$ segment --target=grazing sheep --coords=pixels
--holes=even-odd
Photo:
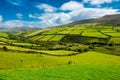
[[[72,64],[72,61],[68,61],[68,64]]]
[[[20,59],[20,62],[23,62],[23,59]]]

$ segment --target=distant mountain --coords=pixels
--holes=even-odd
[[[120,25],[120,14],[117,14],[113,15],[107,15],[99,18],[93,19],[80,20],[76,21],[73,22],[68,24],[68,25],[72,25],[83,24],[92,24],[92,23],[106,25]]]
[[[14,27],[12,28],[0,28],[0,31],[24,31],[33,30],[37,30],[41,28],[28,27]]]

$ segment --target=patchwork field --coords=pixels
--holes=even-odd
[[[3,32],[0,33],[0,80],[118,80],[120,79],[119,75],[120,75],[120,36],[119,28],[116,27],[114,28],[110,26],[103,26],[81,25],[76,25],[74,26],[64,26],[53,28],[44,29],[38,30],[32,30],[24,32],[22,31],[17,33]]]
[[[109,38],[105,35],[104,35],[97,31],[93,30],[85,30],[84,32],[83,30],[82,36],[94,37],[103,38]]]

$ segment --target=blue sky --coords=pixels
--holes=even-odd
[[[118,14],[120,14],[120,0],[0,0],[0,27],[26,27],[39,27],[41,28],[55,26],[59,25],[66,24],[73,21],[87,19],[93,18],[97,18],[105,15]]]

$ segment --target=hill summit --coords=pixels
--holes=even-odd
[[[106,15],[102,17],[94,19],[90,19],[82,20],[75,21],[71,23],[69,23],[69,25],[73,25],[82,24],[94,24],[95,22],[95,24],[108,25],[120,25],[120,14],[116,14],[112,15]]]

